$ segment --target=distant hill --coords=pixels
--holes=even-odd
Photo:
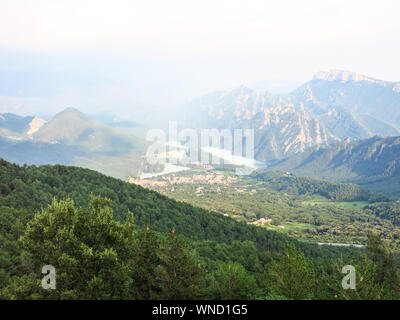
[[[117,156],[125,153],[129,153],[135,147],[133,139],[129,136],[106,125],[96,121],[90,118],[74,108],[68,108],[57,114],[49,121],[45,124],[33,135],[33,139],[37,141],[55,144],[61,143],[62,144],[78,146],[82,147],[89,151],[97,152],[103,154]]]
[[[396,196],[400,196],[400,137],[391,137],[383,138],[378,136],[372,138],[359,141],[349,141],[338,143],[328,147],[315,147],[303,153],[292,156],[277,162],[270,166],[269,170],[276,169],[288,171],[301,175],[326,178],[334,181],[353,182],[372,190]]]
[[[122,178],[138,174],[142,166],[141,156],[145,153],[146,143],[141,139],[96,121],[76,109],[68,108],[58,114],[38,128],[31,134],[20,135],[18,139],[13,139],[4,134],[0,135],[0,156],[7,160],[20,164],[33,164],[37,165],[52,164],[77,165],[97,170],[109,175]],[[26,130],[34,117],[23,118],[14,115],[8,117],[19,120],[21,131]]]
[[[260,169],[252,174],[252,177],[263,182],[272,190],[297,195],[318,195],[334,201],[368,201],[374,199],[374,195],[355,184],[349,184],[337,183],[306,177],[298,177],[288,172],[272,171],[264,169]]]

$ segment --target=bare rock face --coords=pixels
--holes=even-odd
[[[277,158],[281,158],[294,153],[303,152],[308,148],[317,145],[327,145],[337,139],[325,129],[317,119],[304,109],[303,105],[296,106],[286,102],[282,101],[276,105],[263,109],[262,112],[253,118],[253,124],[255,127],[255,144],[256,148],[255,153],[257,159],[262,160],[269,160]]]
[[[30,137],[40,129],[46,122],[44,119],[38,118],[34,118],[29,124],[29,130],[27,131],[27,135]]]
[[[316,79],[328,81],[351,81],[356,82],[365,81],[371,83],[383,84],[386,82],[369,77],[365,76],[361,74],[349,71],[338,70],[332,69],[334,70],[327,71],[323,71],[315,73],[313,79]]]
[[[304,151],[309,147],[316,145],[324,145],[337,140],[320,122],[317,118],[305,109],[303,103],[291,103],[288,99],[278,96],[273,96],[267,92],[255,91],[245,87],[241,87],[233,91],[215,94],[204,97],[187,106],[186,110],[197,110],[198,114],[185,121],[196,128],[214,128],[223,129],[227,128],[254,129],[255,133],[255,154],[257,159],[265,161]]]
[[[313,146],[322,146],[349,138],[353,140],[369,138],[375,135],[388,136],[400,135],[400,82],[391,82],[379,80],[349,71],[332,70],[327,72],[319,72],[315,74],[313,79],[287,95],[273,95],[265,91],[256,91],[243,86],[228,92],[216,92],[200,98],[185,106],[185,125],[198,128],[237,128],[246,129],[251,128],[255,130],[255,153],[258,160],[268,160],[285,157],[297,153],[302,152]]]
[[[336,111],[341,113],[348,118],[352,118],[353,125],[350,127],[354,131],[356,126],[358,131],[348,135],[354,138],[367,138],[375,134],[384,135],[393,135],[400,134],[400,82],[394,82],[379,80],[352,72],[346,71],[332,70],[328,72],[319,72],[315,74],[313,80],[308,82],[294,91],[291,95],[295,101],[301,101],[305,103],[305,107],[317,115],[327,118]],[[328,126],[330,130],[335,129]]]

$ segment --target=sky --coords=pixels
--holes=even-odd
[[[173,0],[147,1],[103,0],[1,0],[0,5],[0,112],[7,110],[19,113],[53,114],[71,105],[89,113],[107,112],[122,116],[132,114],[141,117],[140,112],[153,108],[168,109],[211,91],[230,89],[243,84],[258,87],[263,83],[274,81],[291,81],[288,86],[310,80],[314,72],[332,69],[350,70],[384,80],[400,81],[400,36],[400,0],[282,0],[278,1],[238,0]]]

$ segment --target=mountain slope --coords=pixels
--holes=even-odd
[[[145,153],[146,144],[143,140],[93,120],[76,109],[68,108],[32,132],[32,126],[29,127],[32,133],[30,136],[25,135],[18,139],[11,139],[6,135],[0,135],[0,156],[7,160],[20,164],[33,164],[37,165],[50,164],[76,165],[98,170],[106,174],[122,178],[138,174],[142,165],[141,155]],[[34,117],[29,117],[25,122],[33,121]]]
[[[214,240],[226,243],[230,243],[235,240],[243,241],[248,240],[254,241],[258,248],[262,250],[275,251],[280,250],[288,241],[302,248],[309,254],[316,256],[341,251],[335,249],[331,250],[314,245],[299,243],[293,239],[276,232],[237,222],[230,218],[195,207],[188,204],[170,199],[156,192],[106,176],[94,171],[82,168],[62,166],[21,167],[0,159],[0,206],[26,210],[32,214],[51,203],[53,198],[64,199],[68,197],[74,200],[76,206],[88,206],[89,194],[98,195],[111,199],[116,219],[121,221],[129,211],[135,215],[135,222],[139,227],[150,226],[153,230],[168,232],[173,228],[190,238],[201,240]]]
[[[347,182],[353,182],[361,185],[373,190],[384,192],[394,195],[400,195],[399,189],[395,190],[400,181],[400,137],[390,137],[384,138],[378,137],[374,137],[369,139],[358,141],[338,143],[328,147],[313,148],[308,151],[280,161],[271,166],[270,169],[276,169],[292,171],[298,174],[327,178],[338,181]]]
[[[116,155],[128,152],[135,147],[132,138],[114,129],[92,119],[75,109],[68,108],[54,116],[55,117],[42,126],[33,136],[34,140],[53,144],[62,143],[68,145],[80,146],[91,151],[100,153]]]
[[[307,177],[299,177],[289,173],[285,173],[277,171],[272,171],[263,169],[259,169],[251,175],[253,178],[264,183],[272,190],[282,193],[293,194],[298,196],[303,195],[321,196],[327,199],[335,201],[366,201],[374,199],[374,195],[354,184],[348,184],[336,183],[324,180],[315,179]]]
[[[379,80],[352,72],[337,70],[332,70],[328,72],[319,72],[315,74],[313,79],[297,89],[290,94],[292,101],[302,102],[306,108],[315,114],[328,129],[342,139],[349,137],[353,139],[366,138],[375,135],[399,135],[400,117],[400,82],[392,82]]]
[[[222,129],[226,128],[255,129],[255,155],[258,160],[270,160],[303,151],[316,144],[326,144],[336,141],[335,137],[324,128],[317,119],[304,108],[302,104],[293,104],[285,98],[271,95],[267,92],[254,91],[243,86],[230,92],[217,92],[196,100],[184,108],[186,117],[182,122],[197,128],[215,128]],[[195,114],[193,117],[192,109]]]
[[[314,285],[327,289],[317,297],[326,297],[332,289],[323,285],[328,278],[318,276],[327,273],[339,258],[358,262],[364,250],[351,247],[321,246],[300,241],[277,232],[235,221],[227,217],[167,198],[157,193],[87,169],[62,166],[22,167],[0,160],[0,255],[0,268],[2,276],[0,280],[0,299],[41,299],[34,290],[42,277],[37,271],[43,264],[44,252],[53,252],[52,256],[45,256],[45,263],[50,263],[65,276],[80,274],[88,267],[94,275],[104,275],[104,292],[113,292],[112,299],[116,298],[115,293],[125,289],[110,290],[113,282],[136,293],[130,299],[144,299],[140,292],[148,293],[150,288],[156,288],[155,292],[165,292],[152,284],[163,270],[178,270],[173,279],[181,280],[186,274],[191,282],[194,267],[201,271],[202,298],[214,298],[215,274],[224,273],[232,265],[239,267],[241,273],[254,277],[250,289],[262,288],[259,294],[270,291],[264,279],[273,261],[277,261],[287,245],[300,250],[320,281]],[[92,281],[71,276],[72,292],[82,292],[82,287],[91,288]],[[83,256],[86,264],[74,264],[78,267],[72,270],[70,261],[81,261]],[[133,281],[119,282],[120,275],[132,277]],[[176,292],[168,287],[171,295],[161,297],[176,299]],[[67,293],[59,297],[72,299],[77,297]],[[56,285],[63,290],[68,286],[62,281]],[[95,197],[88,207],[91,195],[99,195],[108,199]],[[51,201],[55,198],[62,199],[74,199],[64,202]],[[114,267],[110,268],[110,264],[122,266],[120,273]],[[31,236],[36,238],[30,238],[34,248],[27,244],[26,239]],[[110,270],[116,274],[117,278],[110,278]],[[167,265],[162,259],[174,262]],[[225,285],[227,278],[222,278],[221,283]],[[67,258],[60,260],[60,252]],[[111,251],[111,258],[103,258]],[[242,298],[255,296],[247,293]],[[42,297],[55,299],[54,295]],[[183,262],[184,272],[179,269]],[[185,290],[192,285],[185,284]],[[188,261],[189,254],[194,260]],[[105,299],[102,295],[94,298]],[[146,281],[151,281],[151,286],[147,285]],[[94,297],[83,295],[85,299]],[[97,287],[93,292],[100,292]]]
[[[250,128],[255,129],[255,155],[258,160],[269,160],[282,158],[304,151],[309,147],[329,145],[335,142],[349,138],[354,140],[369,138],[375,135],[390,136],[400,135],[400,82],[393,82],[383,81],[346,71],[330,70],[332,71],[316,73],[313,79],[287,95],[272,95],[268,92],[252,90],[243,86],[228,92],[216,92],[197,99],[185,106],[182,112],[186,115],[182,121],[185,125],[197,128],[239,128],[243,129]]]
[[[0,135],[9,139],[18,141],[28,138],[40,128],[45,122],[43,119],[32,117],[34,116],[20,116],[15,114],[9,113],[0,114]]]

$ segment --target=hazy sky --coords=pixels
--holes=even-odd
[[[400,81],[400,0],[340,0],[218,1],[162,0],[158,1],[90,0],[0,0],[0,97],[0,111],[8,108],[28,112],[53,113],[70,104],[90,112],[110,110],[115,113],[150,105],[163,107],[181,103],[212,90],[224,89],[266,80],[292,80],[305,81],[310,80],[314,71],[333,69],[346,69],[386,80]]]

